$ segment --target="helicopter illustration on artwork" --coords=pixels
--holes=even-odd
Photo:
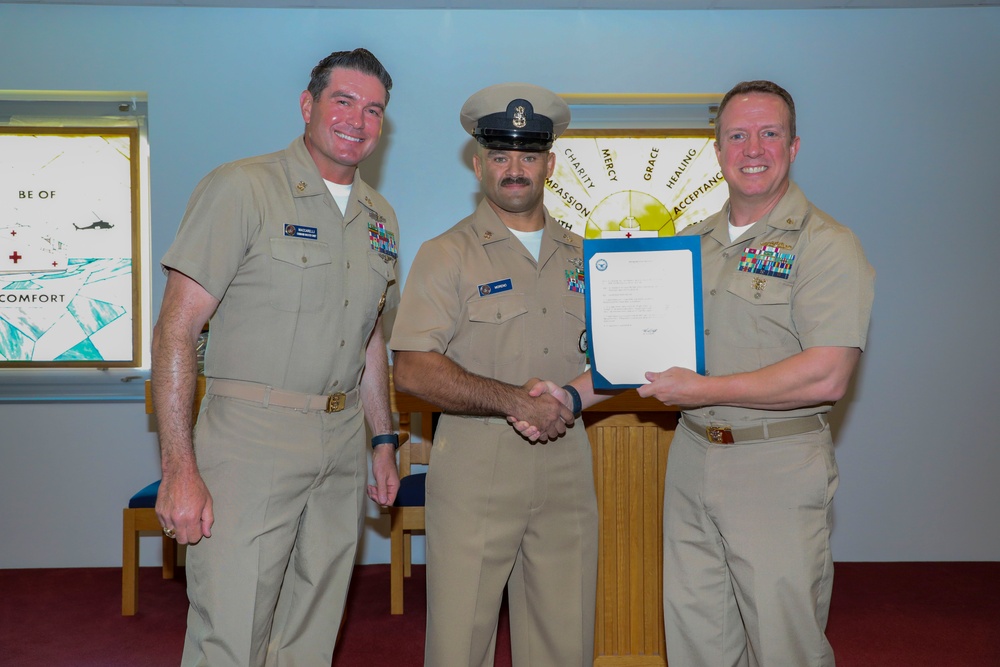
[[[100,216],[95,213],[93,214],[98,220],[86,226],[79,226],[73,223],[74,228],[78,230],[101,229],[110,229],[115,226],[113,224],[103,220]]]

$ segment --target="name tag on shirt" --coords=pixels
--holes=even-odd
[[[477,288],[481,297],[500,292],[508,291],[512,289],[512,280],[508,278],[501,280],[481,285]]]
[[[284,236],[289,237],[293,237],[314,240],[318,239],[317,228],[291,224],[286,224],[284,228]]]

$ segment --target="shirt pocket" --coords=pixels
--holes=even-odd
[[[715,328],[724,327],[730,336],[729,341],[733,348],[752,351],[753,360],[744,360],[739,370],[750,370],[765,366],[785,358],[801,349],[794,328],[791,315],[791,297],[793,284],[786,279],[760,276],[741,272],[732,277],[726,289],[733,298],[722,321],[715,323]],[[713,330],[713,336],[721,332]]]
[[[271,255],[270,270],[270,303],[277,310],[289,312],[313,312],[321,309],[325,303],[328,269],[332,262],[328,244],[317,241],[308,241],[292,238],[270,238]]]
[[[587,357],[588,341],[586,329],[584,296],[580,294],[562,296],[562,329],[561,334],[563,355],[566,360],[582,366],[585,362]]]
[[[525,328],[528,309],[524,295],[511,294],[493,296],[486,298],[477,297],[468,304],[468,321],[471,332],[470,341],[470,354],[476,360],[491,366],[507,364],[523,355]]]

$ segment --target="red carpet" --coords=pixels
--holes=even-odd
[[[836,567],[835,586],[828,635],[836,651],[838,667],[1000,667],[1000,563],[839,563]],[[156,568],[141,568],[139,613],[133,617],[120,617],[120,570],[111,568],[0,570],[0,665],[12,667],[177,667],[181,655],[186,609],[183,580],[163,581]],[[348,605],[348,614],[332,667],[416,667],[422,664],[424,612],[423,567],[416,566],[414,577],[406,582],[406,615],[389,615],[388,567],[384,565],[357,566]],[[502,621],[496,666],[510,666],[508,630]]]
[[[1000,562],[979,563],[952,562],[948,563],[838,563],[835,567],[835,583],[827,634],[834,648],[838,667],[1000,667]]]

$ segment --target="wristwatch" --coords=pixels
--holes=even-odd
[[[393,445],[394,451],[398,449],[400,445],[398,434],[392,433],[387,434],[377,435],[371,438],[371,446],[373,450],[379,445],[390,443]]]

